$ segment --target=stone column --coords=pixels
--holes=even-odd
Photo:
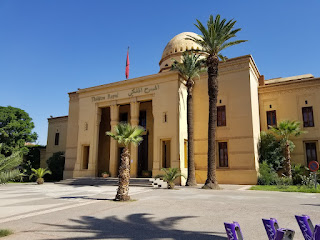
[[[117,177],[118,175],[118,143],[112,137],[110,140],[110,156],[109,167],[110,175],[113,177]],[[118,105],[115,104],[110,106],[110,121],[111,131],[114,131],[114,127],[118,124],[119,120],[119,105]]]
[[[130,173],[131,177],[137,177],[138,175],[138,146],[131,144],[130,147],[131,160],[130,163]],[[140,102],[137,102],[135,98],[130,104],[130,113],[131,119],[130,124],[133,126],[138,126],[139,124],[139,120]]]
[[[92,143],[90,149],[91,152],[92,150],[92,153],[90,153],[88,170],[91,172],[89,173],[95,175],[93,176],[98,176],[98,152],[99,138],[99,134],[101,118],[101,108],[97,107],[96,108],[94,120],[94,126],[92,139]]]

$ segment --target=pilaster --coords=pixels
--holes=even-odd
[[[113,177],[117,177],[118,173],[118,145],[117,141],[112,138],[110,140],[110,156],[109,167],[110,175]],[[119,105],[116,105],[116,103],[110,106],[110,120],[111,131],[114,131],[114,127],[118,124],[119,120]]]
[[[130,163],[130,173],[131,177],[137,177],[138,173],[138,146],[131,144],[130,147],[131,160]],[[131,103],[130,104],[130,110],[131,120],[130,122],[131,126],[137,126],[139,125],[139,121],[140,103],[136,99],[132,99]]]
[[[94,123],[94,127],[92,139],[92,147],[91,145],[92,153],[89,162],[88,170],[93,172],[95,176],[98,176],[98,152],[99,138],[99,134],[101,118],[101,109],[102,108],[96,107],[95,112]]]

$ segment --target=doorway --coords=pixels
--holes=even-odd
[[[169,168],[170,166],[170,162],[171,148],[170,150],[171,141],[169,140],[162,140],[162,168]]]
[[[142,171],[148,171],[148,133],[147,135],[143,135],[143,140],[139,146],[138,149],[138,176],[143,176],[142,173]]]

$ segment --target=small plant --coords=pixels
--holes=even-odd
[[[185,178],[187,178],[182,174],[178,168],[162,168],[161,170],[165,172],[165,174],[156,176],[156,178],[161,178],[168,183],[168,189],[174,189],[175,185],[174,182],[177,178],[181,176]]]
[[[152,171],[144,170],[143,169],[141,173],[142,177],[151,177],[152,175]]]
[[[109,172],[105,171],[106,172],[102,172],[101,175],[103,178],[107,178],[111,176],[110,175]]]
[[[14,231],[7,229],[0,229],[0,237],[3,237],[8,236],[14,233],[12,232]]]
[[[44,182],[44,181],[43,177],[47,174],[52,174],[50,170],[42,168],[35,169],[33,168],[31,169],[33,173],[30,176],[30,180],[32,177],[36,177],[36,180],[37,184],[43,184]]]

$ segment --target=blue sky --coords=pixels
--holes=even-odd
[[[320,22],[319,18],[320,2],[316,0],[302,1],[288,0],[250,1],[229,0],[173,1],[137,1],[77,0],[0,0],[0,81],[1,85],[0,106],[10,105],[21,108],[28,112],[33,119],[36,127],[35,131],[39,134],[38,143],[46,145],[47,131],[47,119],[50,115],[59,116],[68,114],[68,93],[82,88],[118,81],[125,80],[125,64],[127,47],[130,46],[130,78],[153,74],[159,71],[158,64],[165,46],[170,39],[181,32],[190,31],[199,33],[194,25],[196,18],[205,23],[210,14],[218,14],[227,19],[233,18],[238,21],[236,26],[243,29],[238,35],[238,39],[248,39],[246,43],[232,47],[223,53],[230,58],[248,54],[252,54],[261,73],[267,78],[284,77],[309,73],[320,77],[319,56]]]

